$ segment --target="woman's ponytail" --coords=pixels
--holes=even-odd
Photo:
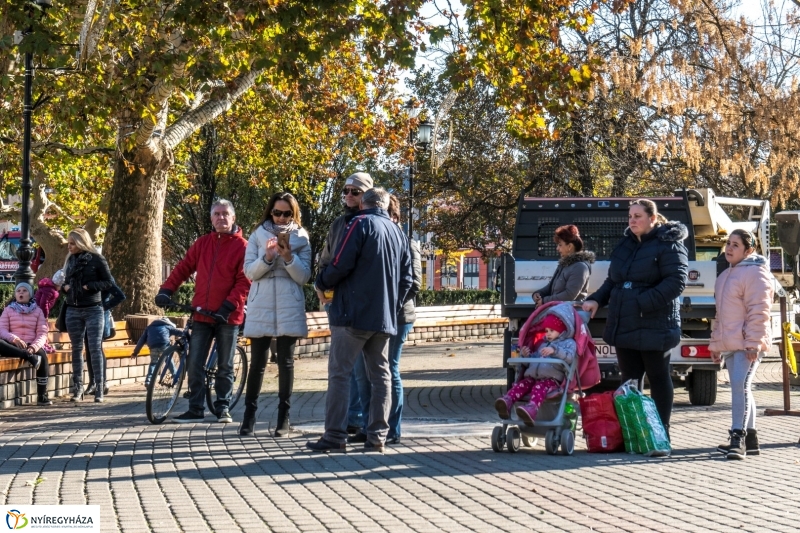
[[[656,216],[656,224],[660,225],[669,222],[663,215],[658,212],[656,204],[652,201],[647,199],[638,199],[631,202],[630,205],[637,205],[641,206],[649,217]]]

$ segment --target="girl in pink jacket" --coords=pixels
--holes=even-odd
[[[14,300],[5,308],[0,316],[0,356],[24,359],[37,370],[37,405],[52,405],[47,395],[48,367],[47,357],[43,348],[47,340],[48,324],[43,312],[32,299],[33,289],[28,283],[21,282],[16,285]]]
[[[717,277],[715,288],[716,316],[709,346],[714,362],[719,362],[724,359],[729,375],[732,399],[732,420],[729,443],[718,446],[718,450],[726,455],[728,459],[744,459],[746,454],[756,455],[760,453],[755,423],[756,406],[751,390],[751,383],[757,367],[764,355],[771,345],[770,311],[774,294],[774,285],[767,259],[755,253],[753,235],[748,231],[737,229],[730,234],[725,249],[725,256],[730,266]]]

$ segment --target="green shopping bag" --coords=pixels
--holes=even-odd
[[[627,453],[639,453],[649,456],[665,456],[670,454],[671,450],[669,441],[653,400],[639,391],[636,380],[629,380],[620,387],[615,394],[615,406],[622,429],[626,449]]]

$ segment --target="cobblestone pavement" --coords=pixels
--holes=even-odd
[[[488,435],[494,425],[493,400],[502,393],[504,383],[499,340],[489,339],[471,343],[431,343],[407,347],[402,362],[407,398],[402,444],[380,455],[353,449],[346,454],[317,454],[304,451],[305,441],[318,436],[324,415],[326,359],[299,359],[292,419],[299,430],[289,438],[275,439],[267,435],[274,421],[277,400],[274,364],[270,365],[261,400],[256,438],[238,438],[236,424],[221,425],[211,420],[186,426],[149,424],[144,415],[143,386],[113,388],[105,404],[57,402],[52,408],[22,408],[0,411],[0,501],[4,504],[100,504],[103,531],[145,532],[330,531],[715,531],[792,532],[800,530],[800,417],[759,417],[762,455],[741,461],[728,461],[712,450],[728,435],[730,395],[722,372],[718,404],[709,408],[691,407],[685,390],[677,392],[671,433],[675,450],[671,458],[654,459],[624,454],[587,454],[580,438],[574,456],[547,456],[542,447],[524,448],[518,454],[492,452]],[[761,365],[755,388],[758,407],[782,407],[779,365],[774,359]],[[792,400],[800,410],[800,394],[794,390]],[[236,406],[233,419],[241,420],[242,406]]]

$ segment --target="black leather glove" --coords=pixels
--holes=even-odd
[[[155,298],[155,304],[160,307],[164,308],[171,305],[171,297],[174,292],[170,290],[161,288]]]
[[[216,312],[214,317],[217,322],[221,324],[227,324],[230,316],[232,312],[236,309],[235,305],[226,300],[222,305]]]

